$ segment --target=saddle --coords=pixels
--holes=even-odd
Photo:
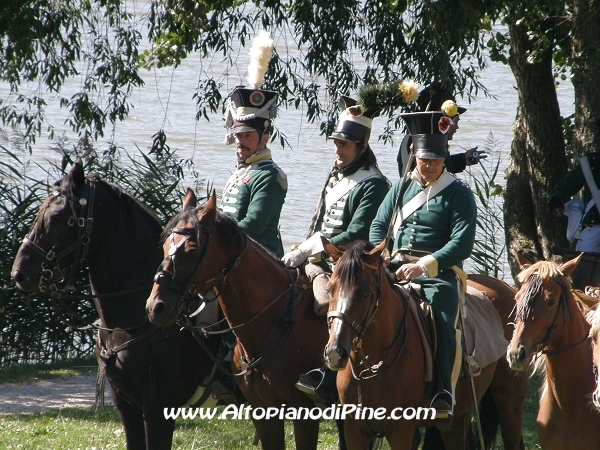
[[[506,351],[509,342],[505,339],[501,320],[491,301],[481,292],[469,286],[465,298],[465,303],[462,309],[464,328],[462,332],[464,342],[463,360],[466,364],[472,376],[477,376],[483,368],[500,358]],[[434,367],[433,363],[436,351],[436,331],[434,317],[429,303],[423,301],[420,292],[420,286],[410,283],[406,285],[394,285],[395,289],[407,302],[410,311],[418,327],[425,359],[425,368],[424,381],[428,383],[433,381]]]

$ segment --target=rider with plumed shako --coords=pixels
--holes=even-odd
[[[229,97],[227,109],[228,113],[228,120],[232,125],[229,142],[236,142],[237,169],[228,180],[223,191],[220,209],[234,217],[243,231],[265,247],[278,257],[283,256],[283,247],[279,231],[279,221],[287,190],[287,178],[285,174],[273,160],[271,152],[267,147],[272,119],[276,115],[278,95],[274,92],[255,89],[236,88]]]
[[[442,111],[401,114],[412,136],[416,167],[407,177],[396,182],[382,203],[370,229],[369,240],[374,243],[380,243],[388,236],[393,239],[390,268],[394,270],[398,280],[409,280],[421,286],[424,299],[431,304],[435,319],[437,334],[437,346],[436,361],[440,374],[438,382],[441,386],[433,398],[432,405],[437,410],[438,426],[447,427],[451,423],[455,398],[455,389],[460,370],[461,352],[461,334],[458,329],[459,311],[459,289],[466,290],[466,276],[462,268],[462,262],[471,255],[475,238],[477,209],[474,197],[469,187],[445,170],[444,161],[448,156],[446,133],[448,128],[449,118]]]

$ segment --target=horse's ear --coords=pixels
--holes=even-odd
[[[85,178],[82,160],[80,157],[77,157],[66,179],[67,185],[69,185],[64,187],[71,190],[75,196],[81,195],[85,182]]]
[[[324,250],[333,260],[337,262],[342,256],[344,252],[341,251],[333,244],[326,238],[323,236],[321,236],[321,240],[323,245]]]
[[[563,274],[564,276],[569,277],[570,277],[572,273],[575,269],[579,263],[584,254],[582,251],[577,257],[570,260],[562,264],[559,268],[559,269]]]
[[[196,207],[197,205],[197,198],[193,190],[188,187],[182,203],[182,209],[185,210],[192,209]]]
[[[211,195],[206,203],[198,215],[198,218],[206,225],[210,226],[216,218],[216,193],[214,189]]]
[[[385,249],[386,248],[387,238],[386,238],[374,248],[366,254],[365,262],[371,265],[376,265],[378,262],[380,258],[382,253]]]
[[[530,261],[523,255],[519,252],[515,250],[512,251],[512,252],[518,265],[519,265],[520,270],[522,270],[527,267],[532,265],[533,263]]]

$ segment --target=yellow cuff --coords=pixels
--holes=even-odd
[[[436,277],[438,274],[438,261],[431,255],[427,255],[419,259],[419,261],[425,268],[427,272],[429,277]]]

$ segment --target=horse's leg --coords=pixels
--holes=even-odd
[[[511,370],[506,360],[503,356],[498,362],[495,375],[490,386],[499,419],[504,448],[507,450],[519,450],[524,448],[522,437],[522,431],[524,415],[524,405],[528,389],[530,371],[523,372]]]
[[[162,408],[151,407],[147,409],[144,414],[144,419],[146,435],[147,449],[150,450],[170,450],[172,445],[172,441],[175,423],[175,420],[170,419],[166,420],[164,417],[164,413]]]
[[[296,449],[309,450],[314,450],[317,448],[319,427],[319,420],[295,420],[293,423]]]
[[[441,450],[445,449],[443,440],[440,431],[435,427],[426,427],[424,435],[424,440],[422,450]]]
[[[356,420],[347,416],[344,421],[344,433],[346,445],[348,450],[362,450],[369,449],[369,446],[372,440],[373,439],[363,432]]]
[[[338,450],[347,450],[347,446],[345,441],[344,428],[344,420],[340,419],[336,419],[336,425],[338,433]]]
[[[146,450],[145,432],[143,415],[140,409],[133,405],[116,393],[116,391],[111,387],[114,405],[118,412],[125,434],[127,450]]]
[[[257,436],[260,441],[262,450],[285,450],[284,421],[279,419],[259,420],[252,419],[254,425],[256,430]]]
[[[407,420],[405,423],[394,428],[390,431],[386,429],[386,433],[385,437],[390,446],[391,450],[411,450],[413,447],[413,443],[415,431],[414,425],[409,424]]]
[[[452,425],[449,431],[441,432],[446,450],[464,450],[466,447],[466,435],[470,420],[471,417],[469,412],[468,412],[454,418]]]

